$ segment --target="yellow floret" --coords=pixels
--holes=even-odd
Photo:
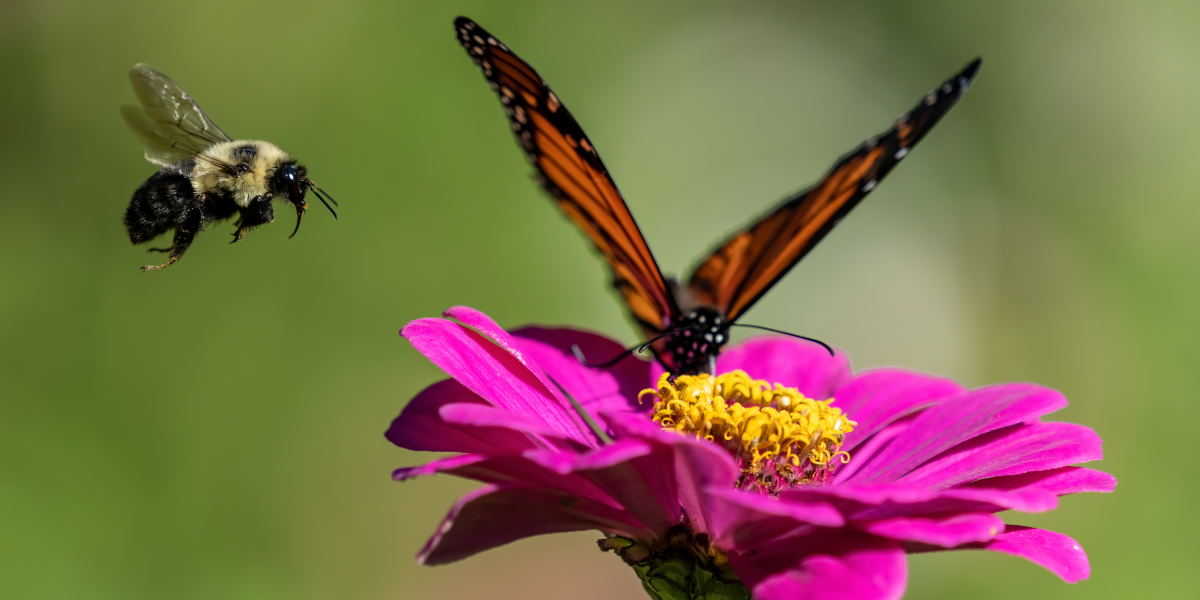
[[[840,409],[830,406],[832,400],[815,400],[807,398],[796,389],[753,379],[741,370],[714,376],[706,374],[676,376],[673,381],[667,373],[661,376],[656,389],[645,389],[638,397],[652,395],[658,398],[654,406],[653,420],[664,428],[721,444],[746,460],[749,466],[760,466],[765,461],[783,457],[794,469],[807,462],[817,467],[824,466],[840,454],[845,461],[849,456],[839,450],[845,436],[856,424],[845,416]]]

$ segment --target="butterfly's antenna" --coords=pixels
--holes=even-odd
[[[751,328],[768,331],[780,334],[813,342],[821,346],[828,351],[831,356],[835,356],[835,352],[833,348],[827,344],[817,339],[796,334],[779,330],[761,326],[737,323],[732,323],[730,327],[738,327]]]
[[[627,349],[608,361],[598,364],[592,364],[588,363],[581,349],[574,343],[571,347],[572,352],[580,363],[587,367],[601,369],[611,367],[621,360],[635,352],[642,353],[655,342],[689,328],[693,328],[695,326],[688,326],[675,329],[661,334],[642,344],[636,345]]]
[[[337,218],[337,214],[328,202],[332,202],[334,206],[338,206],[338,203],[326,192],[309,179],[306,182],[309,188],[322,202],[333,215],[336,220]]]

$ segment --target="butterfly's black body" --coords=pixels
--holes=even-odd
[[[891,171],[958,100],[973,80],[981,61],[977,59],[924,98],[889,129],[842,156],[817,184],[787,199],[720,244],[679,284],[665,278],[597,151],[569,111],[536,71],[504,44],[472,20],[460,16],[455,22],[456,35],[501,101],[515,137],[538,172],[537,180],[571,220],[585,233],[610,265],[613,285],[665,370],[679,375],[708,371],[729,337],[729,329]]]
[[[668,331],[676,331],[665,338],[665,351],[671,358],[678,373],[689,374],[710,370],[714,359],[728,341],[731,324],[715,307],[701,306],[690,311],[668,326]]]

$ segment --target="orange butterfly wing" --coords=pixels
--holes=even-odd
[[[876,187],[883,178],[925,135],[956,102],[972,81],[981,62],[978,58],[937,90],[929,94],[911,111],[901,117],[891,129],[868,141],[840,159],[826,175],[814,186],[785,201],[748,227],[727,240],[698,265],[687,281],[693,301],[716,307],[731,323],[743,315],[802,258],[860,201]]]
[[[503,104],[516,138],[539,173],[539,181],[570,219],[584,231],[611,266],[614,287],[620,292],[631,314],[648,338],[659,334],[678,312],[675,302],[651,252],[621,195],[593,146],[571,114],[535,70],[479,25],[463,16],[454,21],[460,42],[480,68]]]

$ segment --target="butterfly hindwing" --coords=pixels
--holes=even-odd
[[[973,80],[981,61],[977,59],[938,89],[930,93],[911,111],[900,117],[891,129],[871,139],[840,159],[820,181],[810,188],[783,202],[747,228],[731,236],[697,266],[688,280],[690,295],[696,302],[714,307],[731,322],[737,320],[753,305],[826,235],[849,211],[878,185],[881,180],[908,153],[956,102]]]
[[[482,70],[489,83],[500,99],[518,142],[538,171],[539,182],[571,220],[582,229],[610,265],[614,286],[622,296],[632,316],[647,336],[658,335],[677,312],[675,302],[652,254],[622,197],[592,144],[570,113],[536,71],[496,38],[470,19],[461,16],[454,22],[459,41]]]

